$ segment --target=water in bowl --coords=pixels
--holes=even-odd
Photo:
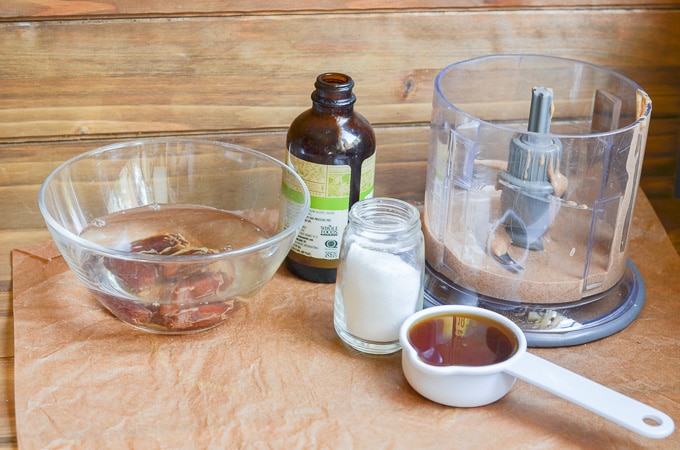
[[[254,244],[267,238],[268,234],[260,227],[242,217],[229,212],[197,205],[151,205],[120,211],[96,219],[81,232],[81,237],[110,248],[141,255],[160,255],[144,261],[128,257],[116,258],[92,254],[83,268],[95,282],[92,291],[105,307],[124,322],[139,328],[161,332],[176,333],[204,330],[221,323],[236,305],[230,290],[237,283],[247,282],[244,277],[260,276],[254,271],[241,270],[241,264],[236,264],[225,258],[204,258],[200,256],[228,252]]]

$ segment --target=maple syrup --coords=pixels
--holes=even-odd
[[[473,314],[461,313],[444,313],[424,318],[414,323],[409,330],[408,337],[409,341],[420,357],[425,363],[436,366],[482,366],[499,363],[508,359],[517,352],[520,343],[511,330],[491,319]]]

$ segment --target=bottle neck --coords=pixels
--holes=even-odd
[[[324,107],[333,107],[331,108],[342,107],[345,109],[351,110],[357,98],[352,91],[354,84],[352,78],[344,74],[338,73],[326,73],[318,76],[315,85],[315,90],[311,96],[315,106]]]

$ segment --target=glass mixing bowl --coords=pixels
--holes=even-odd
[[[69,266],[103,306],[122,321],[136,328],[156,333],[179,334],[201,331],[218,325],[270,280],[288,253],[309,209],[309,193],[302,179],[285,164],[263,153],[226,143],[193,140],[152,139],[111,145],[82,154],[60,165],[45,180],[39,193],[39,207],[50,233]]]

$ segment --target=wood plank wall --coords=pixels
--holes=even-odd
[[[672,197],[680,138],[680,1],[563,0],[558,7],[552,0],[407,0],[395,3],[385,0],[291,0],[280,6],[271,1],[163,0],[3,0],[0,11],[0,197],[2,229],[16,232],[0,243],[2,280],[8,280],[8,249],[46,235],[35,203],[41,181],[59,163],[80,152],[117,140],[160,135],[195,136],[229,140],[282,156],[286,130],[293,118],[310,104],[309,96],[316,74],[331,70],[345,71],[356,79],[357,108],[374,124],[378,139],[377,194],[422,199],[434,76],[444,67],[460,60],[493,53],[535,53],[574,58],[606,66],[637,81],[653,99],[653,112],[641,185],[650,197]]]

